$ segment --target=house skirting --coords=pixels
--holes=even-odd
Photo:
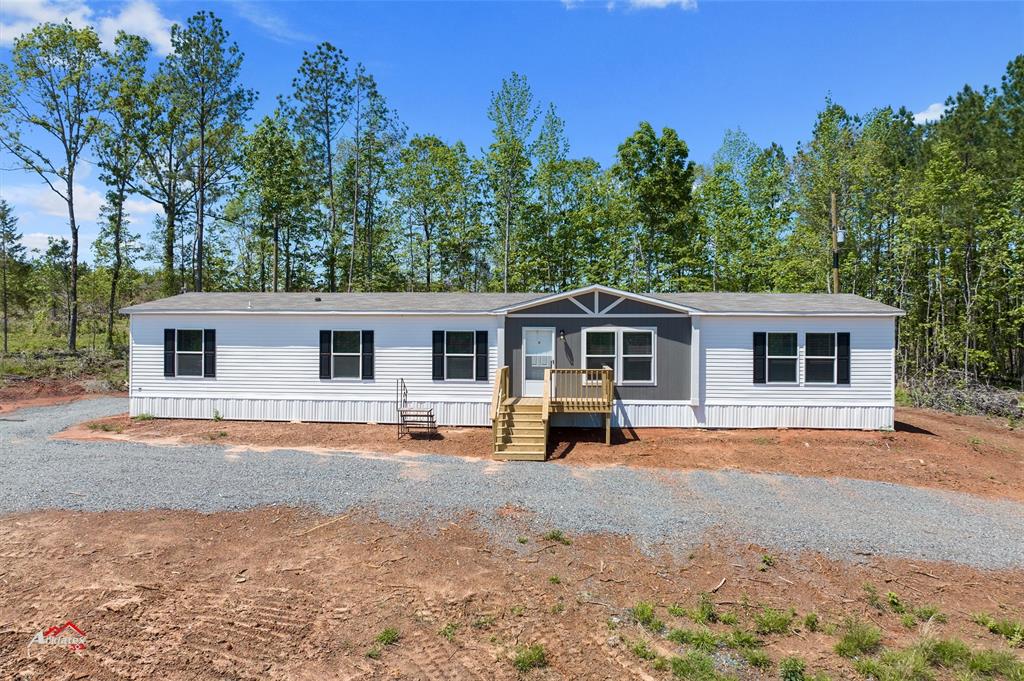
[[[794,428],[885,430],[894,428],[894,409],[890,406],[858,405],[737,405],[721,404],[696,406],[674,401],[616,401],[612,424],[617,427]],[[304,421],[313,422],[396,423],[395,401],[374,400],[337,400],[293,398],[131,396],[130,415],[146,414],[163,418],[213,419],[216,415],[229,420]],[[429,402],[410,402],[408,406],[433,408],[438,424],[452,426],[490,426],[490,403],[479,401],[433,401]],[[551,426],[601,426],[600,414],[552,414]]]

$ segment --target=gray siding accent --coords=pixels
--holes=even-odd
[[[675,310],[659,306],[636,300],[627,297],[607,314],[611,315],[620,314],[654,314],[679,313]]]
[[[580,316],[573,318],[556,319],[540,317],[508,317],[505,326],[505,359],[510,368],[511,390],[513,396],[521,396],[522,368],[522,327],[554,327],[556,331],[556,368],[583,368],[583,358],[581,345],[582,329],[586,327],[617,326],[656,327],[657,331],[656,386],[615,386],[617,399],[690,400],[691,319],[687,316],[680,315],[671,317],[612,319]],[[558,336],[559,331],[565,331],[566,342],[562,342]],[[628,300],[616,307],[616,311]]]
[[[582,315],[585,314],[581,309],[568,298],[558,300],[510,313],[511,315],[534,314]],[[592,294],[589,300],[576,298],[589,309],[592,307]]]
[[[607,293],[601,292],[599,295],[599,311],[604,309],[611,304],[621,296],[612,295]]]

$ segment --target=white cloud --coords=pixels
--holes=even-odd
[[[30,222],[35,215],[67,220],[67,205],[64,200],[43,183],[38,185],[4,185],[4,196],[16,210],[22,223]],[[94,222],[99,219],[99,212],[104,200],[103,192],[77,183],[74,188],[75,194],[74,200],[77,223]],[[132,198],[127,200],[125,206],[130,216],[157,215],[160,211],[159,205],[149,200]]]
[[[60,22],[67,18],[75,27],[94,26],[106,47],[112,47],[117,31],[122,30],[147,38],[158,55],[168,55],[171,49],[170,38],[171,20],[165,17],[151,0],[130,0],[119,5],[115,11],[104,4],[104,11],[99,12],[82,0],[5,0],[0,6],[0,45],[10,47],[15,38],[29,31],[37,25],[46,22]]]
[[[241,17],[261,30],[274,40],[284,43],[311,43],[317,41],[314,37],[295,28],[283,17],[269,9],[267,3],[250,2],[249,0],[235,0],[232,5]]]
[[[933,103],[923,111],[914,114],[913,118],[914,124],[921,125],[939,120],[945,112],[945,105],[941,103]]]
[[[60,238],[60,236],[55,234],[50,234],[42,232],[35,232],[22,235],[21,243],[29,252],[36,251],[40,253],[45,252],[48,246],[48,240],[51,238]]]
[[[698,6],[698,0],[626,0],[626,3],[630,9],[663,9],[672,6],[677,6],[684,10],[696,10]],[[564,7],[569,10],[575,9],[590,4],[596,4],[596,0],[561,0]],[[614,11],[620,4],[615,0],[607,0],[604,5],[605,9],[610,12]]]
[[[677,6],[685,10],[693,10],[697,9],[697,0],[630,0],[631,7],[641,9],[662,9],[671,6]]]

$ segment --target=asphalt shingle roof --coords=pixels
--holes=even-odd
[[[549,296],[543,293],[437,293],[415,292],[363,293],[188,293],[126,307],[120,311],[127,314],[143,312],[333,312],[486,313]],[[899,309],[857,295],[696,292],[642,294],[648,297],[707,313],[766,314],[901,314]]]

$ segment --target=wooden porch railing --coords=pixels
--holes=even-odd
[[[612,370],[608,368],[600,369],[550,369],[546,371],[545,386],[546,395],[549,388],[551,401],[561,406],[605,410],[610,411],[612,406],[613,392]]]
[[[498,369],[495,377],[490,414],[490,419],[493,421],[498,418],[499,408],[509,396],[509,366],[503,366]]]

